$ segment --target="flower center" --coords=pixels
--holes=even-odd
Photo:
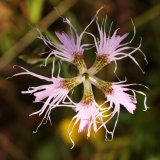
[[[86,72],[82,74],[82,77],[86,77],[84,78],[87,79],[89,78],[89,73]]]

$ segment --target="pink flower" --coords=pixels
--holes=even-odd
[[[91,128],[93,125],[93,131],[96,132],[97,130],[97,123],[102,124],[103,122],[102,117],[100,115],[99,111],[99,107],[97,103],[96,104],[95,100],[91,100],[89,104],[86,104],[82,101],[81,101],[74,106],[73,108],[77,113],[72,119],[71,123],[70,124],[71,124],[73,120],[74,122],[73,126],[74,127],[70,128],[70,125],[69,125],[68,130],[70,138],[73,144],[74,147],[74,143],[72,139],[72,132],[74,128],[75,125],[79,122],[80,122],[78,132],[82,132],[87,131],[87,137],[90,137]]]
[[[81,44],[82,38],[87,29],[91,24],[94,20],[99,12],[103,7],[101,7],[96,13],[96,14],[89,24],[90,25],[87,25],[83,32],[79,35],[77,31],[71,23],[69,19],[65,18],[63,18],[63,22],[68,24],[70,28],[70,36],[68,36],[65,32],[59,33],[60,32],[55,32],[56,35],[62,44],[51,42],[47,37],[45,38],[41,33],[38,29],[38,31],[40,35],[38,38],[43,40],[46,45],[51,49],[51,53],[48,56],[46,60],[52,55],[54,54],[57,57],[64,61],[66,61],[72,63],[78,68],[80,73],[84,73],[87,70],[86,65],[83,59],[83,56],[84,48],[89,46],[92,44]],[[53,47],[55,48],[57,49],[53,49]]]
[[[121,44],[121,43],[128,35],[128,33],[125,34],[121,36],[117,34],[118,29],[114,31],[113,35],[111,36],[110,34],[112,25],[111,25],[108,36],[107,34],[106,36],[105,26],[106,24],[106,20],[105,18],[101,26],[98,23],[98,17],[97,20],[97,24],[100,38],[98,40],[93,34],[89,33],[87,33],[93,36],[96,48],[96,53],[97,57],[95,62],[91,68],[89,70],[92,75],[94,75],[106,65],[111,62],[114,61],[116,65],[115,71],[117,67],[116,61],[124,58],[127,57],[131,58],[139,67],[144,74],[144,72],[136,60],[132,55],[134,52],[138,51],[143,54],[145,60],[148,64],[145,54],[140,50],[141,44],[141,40],[139,46],[136,48],[127,46],[133,41],[133,40],[135,36],[135,26],[134,29],[134,33],[133,37],[129,42]],[[128,53],[124,50],[132,50]],[[133,20],[132,22],[132,23],[134,27]]]
[[[71,107],[74,103],[69,97],[68,95],[69,91],[79,84],[82,83],[83,78],[80,76],[79,76],[72,78],[65,78],[65,79],[58,76],[57,78],[54,77],[50,78],[39,75],[34,73],[27,70],[22,67],[19,67],[26,71],[14,75],[12,76],[24,75],[26,74],[31,75],[40,79],[48,81],[48,82],[52,84],[42,85],[41,85],[37,87],[29,87],[28,91],[22,91],[23,94],[33,94],[35,97],[35,101],[33,102],[42,102],[44,103],[41,109],[31,114],[30,113],[30,117],[32,115],[39,114],[39,116],[45,113],[45,114],[42,121],[41,122],[34,133],[36,133],[38,129],[46,118],[46,122],[49,120],[51,124],[50,115],[51,110],[57,107],[64,106],[65,103],[65,106]],[[65,102],[66,99],[70,100],[67,102]],[[54,67],[53,68],[54,70]],[[44,99],[44,102],[43,101]]]
[[[105,109],[101,112],[101,117],[108,117],[107,121],[106,121],[99,127],[97,131],[105,125],[107,124],[110,119],[112,119],[117,113],[117,118],[115,123],[113,131],[111,132],[106,129],[106,138],[108,141],[107,134],[107,133],[111,134],[113,139],[113,136],[116,125],[117,124],[120,111],[120,105],[124,106],[131,114],[133,114],[136,107],[137,100],[136,99],[136,92],[141,94],[144,95],[144,103],[145,111],[149,108],[146,104],[146,94],[144,93],[143,92],[128,88],[128,86],[136,85],[140,85],[138,84],[122,84],[127,81],[115,82],[112,83],[101,80],[100,79],[96,77],[91,77],[93,78],[90,78],[91,83],[100,89],[104,94],[106,99],[105,103],[109,102],[109,107]],[[134,94],[132,95],[125,93],[129,91],[130,91]],[[110,110],[114,110],[110,113],[108,111]],[[148,89],[146,86],[142,85],[140,86],[143,86]]]
[[[95,100],[94,97],[91,84],[89,81],[90,80],[84,80],[83,83],[84,87],[83,96],[80,102],[76,104],[74,104],[73,108],[77,113],[73,118],[70,124],[75,120],[73,127],[70,130],[70,126],[69,124],[68,130],[70,137],[71,140],[73,144],[72,148],[74,145],[74,143],[71,137],[71,135],[75,125],[79,122],[80,122],[78,132],[82,132],[87,130],[87,137],[91,137],[90,136],[91,127],[93,126],[94,133],[95,132],[97,131],[97,122],[98,124],[102,124],[104,123],[100,113],[101,111],[101,106],[98,105]]]
[[[32,94],[36,97],[34,102],[43,102],[43,105],[41,109],[31,114],[32,115],[38,114],[39,116],[45,114],[40,124],[37,128],[36,132],[43,122],[45,120],[51,122],[50,118],[50,114],[51,110],[55,108],[64,106],[73,108],[76,113],[71,122],[73,125],[72,129],[69,124],[68,131],[69,135],[74,147],[74,143],[71,137],[71,135],[75,125],[79,122],[79,127],[78,132],[87,131],[87,137],[90,137],[91,128],[92,126],[95,133],[102,127],[106,130],[106,138],[108,141],[108,134],[111,134],[113,140],[113,136],[120,112],[120,107],[121,105],[126,108],[129,113],[133,114],[136,107],[137,100],[136,97],[136,93],[144,94],[144,102],[145,110],[147,110],[146,101],[146,94],[140,91],[134,89],[130,89],[129,86],[138,84],[122,84],[127,81],[113,82],[108,82],[101,80],[95,76],[96,73],[109,63],[113,61],[115,62],[129,56],[140,68],[140,66],[132,55],[132,54],[137,51],[141,52],[144,56],[145,61],[146,59],[144,53],[140,50],[141,42],[137,48],[127,46],[132,42],[135,35],[135,27],[133,37],[129,42],[120,44],[127,37],[128,33],[127,33],[122,36],[117,35],[117,29],[110,37],[110,30],[108,36],[105,31],[106,18],[100,27],[97,21],[97,24],[100,37],[98,41],[93,34],[86,32],[87,28],[89,27],[96,17],[101,8],[97,12],[95,16],[89,24],[79,36],[76,30],[68,19],[63,18],[64,23],[68,24],[70,28],[70,36],[64,32],[60,33],[56,31],[56,35],[59,39],[60,43],[51,42],[48,38],[43,37],[39,30],[37,31],[41,34],[38,38],[43,40],[46,45],[51,49],[50,53],[46,58],[44,66],[46,66],[48,58],[52,55],[54,55],[53,62],[52,74],[51,78],[36,74],[25,69],[21,67],[24,71],[13,76],[23,75],[27,74],[43,80],[47,81],[47,84],[34,87],[29,87],[28,91],[22,91],[23,94]],[[69,62],[73,64],[77,67],[79,71],[78,75],[72,78],[62,78],[59,76],[60,72],[60,68],[59,68],[58,75],[54,77],[54,66],[55,58],[59,58],[63,61]],[[85,33],[92,35],[94,39],[96,50],[96,59],[94,63],[91,68],[87,69],[83,56],[86,47],[90,46],[90,44],[82,44],[82,38]],[[83,95],[81,100],[77,103],[73,102],[69,96],[69,92],[80,83],[83,83]],[[92,89],[92,85],[93,85],[100,89],[103,93],[106,99],[102,105],[97,105]],[[117,118],[113,130],[109,131],[107,127],[107,123],[117,114]],[[104,103],[109,103],[109,107],[102,107]],[[131,50],[128,54],[126,50]],[[128,91],[132,93],[134,94],[129,94]],[[117,67],[116,64],[115,71]]]

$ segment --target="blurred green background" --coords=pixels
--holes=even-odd
[[[96,160],[133,160],[137,159],[146,160],[160,160],[160,84],[159,86],[160,78],[160,5],[159,0],[79,0],[66,0],[62,1],[58,0],[0,0],[0,96],[0,160]],[[132,18],[136,27],[136,35],[131,45],[129,45],[135,47],[139,45],[140,37],[142,37],[142,51],[146,54],[149,64],[146,65],[142,55],[138,52],[133,55],[146,73],[142,73],[132,60],[128,58],[118,61],[118,65],[117,74],[122,81],[127,76],[127,83],[138,83],[143,84],[149,87],[151,91],[139,86],[133,88],[143,91],[147,94],[147,104],[150,108],[145,113],[143,104],[144,96],[137,94],[138,104],[135,112],[132,116],[122,105],[118,124],[116,128],[113,141],[105,142],[104,131],[100,131],[96,138],[92,137],[87,139],[85,134],[78,134],[76,130],[73,134],[76,144],[74,148],[70,149],[71,145],[67,138],[67,133],[66,129],[71,119],[75,114],[72,109],[63,107],[54,109],[51,114],[52,126],[48,123],[40,127],[37,134],[33,134],[33,132],[41,121],[42,117],[36,116],[28,117],[29,114],[41,108],[42,103],[31,103],[34,99],[34,95],[22,95],[21,91],[27,90],[29,86],[36,86],[46,83],[31,76],[20,76],[6,80],[6,78],[11,76],[16,73],[21,72],[20,68],[13,68],[13,65],[20,65],[27,69],[42,75],[51,76],[51,62],[45,67],[39,67],[46,55],[40,56],[40,53],[47,52],[48,49],[41,40],[35,38],[38,34],[35,28],[39,28],[43,34],[48,36],[51,40],[56,41],[55,36],[55,31],[63,31],[68,32],[69,28],[58,15],[53,7],[56,7],[61,16],[70,18],[75,27],[79,33],[87,26],[97,11],[102,6],[106,6],[98,15],[100,21],[107,15],[106,31],[108,31],[112,20],[113,22],[112,34],[115,28],[120,28],[118,34],[130,33],[125,42],[130,41],[133,35],[133,27],[130,19]],[[118,81],[113,73],[114,69],[114,64],[110,63],[100,72],[98,76],[109,81]],[[94,56],[90,56],[95,50],[85,52],[85,61],[89,67],[94,61]],[[95,21],[87,30],[98,36],[97,27]],[[103,99],[103,95],[99,91],[94,89],[96,98],[99,104]],[[92,43],[93,39],[89,36],[84,36],[83,43]],[[70,65],[67,64],[66,70],[62,72],[62,76],[69,75],[67,70]],[[108,123],[111,129],[115,121]],[[75,95],[75,101],[81,99]],[[79,89],[75,93],[78,93]]]

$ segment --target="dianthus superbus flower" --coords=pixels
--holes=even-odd
[[[44,119],[49,120],[50,120],[50,113],[53,108],[57,107],[62,106],[62,103],[60,102],[64,102],[66,98],[71,101],[67,105],[72,104],[72,100],[68,97],[68,93],[76,86],[81,83],[83,79],[82,76],[79,76],[71,78],[65,78],[65,79],[58,76],[57,78],[53,77],[53,76],[50,78],[39,75],[34,73],[27,70],[22,67],[19,68],[22,68],[25,72],[18,73],[13,76],[15,76],[28,74],[38,78],[46,81],[50,83],[51,84],[41,85],[37,87],[29,87],[28,91],[22,91],[22,94],[33,94],[35,97],[35,101],[33,102],[43,102],[43,100],[45,100],[44,104],[40,110],[33,113],[31,115],[37,114],[41,115],[44,113],[45,113],[44,117],[41,123],[39,124],[41,125]],[[17,67],[19,67],[18,65]],[[54,67],[53,68],[54,70]],[[53,75],[53,72],[52,73]]]
[[[47,38],[46,38],[41,34],[39,30],[40,35],[38,38],[43,40],[45,44],[51,48],[51,52],[47,58],[51,56],[50,55],[54,54],[54,55],[62,60],[69,62],[75,65],[78,69],[81,74],[85,72],[87,70],[86,65],[83,59],[84,46],[85,47],[92,45],[90,44],[81,44],[82,38],[87,29],[91,24],[94,20],[99,12],[103,7],[101,7],[97,12],[95,16],[80,35],[77,32],[77,31],[71,23],[71,22],[69,19],[65,18],[63,18],[63,22],[68,24],[70,28],[70,33],[69,37],[65,32],[60,33],[55,31],[56,35],[62,44],[52,42]],[[56,49],[52,48],[55,47]],[[75,34],[75,39],[74,37]]]
[[[98,40],[93,34],[89,33],[88,34],[92,35],[94,39],[95,43],[96,51],[96,56],[97,54],[96,60],[92,67],[89,69],[90,73],[91,73],[94,75],[105,66],[111,62],[114,61],[116,65],[116,60],[120,60],[126,57],[128,57],[132,59],[139,67],[143,73],[144,73],[138,63],[132,55],[134,52],[138,51],[143,54],[145,61],[147,62],[145,54],[140,50],[141,42],[140,40],[140,45],[136,48],[128,46],[132,41],[134,39],[135,33],[135,26],[134,29],[134,33],[133,37],[129,42],[120,44],[128,35],[128,33],[124,34],[123,36],[117,35],[117,33],[118,29],[114,31],[113,35],[111,37],[110,33],[111,27],[110,28],[109,33],[107,36],[105,29],[106,19],[104,19],[104,21],[101,26],[98,23],[98,17],[97,19],[97,24],[100,38]],[[132,50],[128,53],[126,53],[126,50]],[[134,24],[133,25],[134,27]]]
[[[108,108],[102,112],[101,111],[102,115],[101,117],[108,117],[107,121],[102,124],[98,129],[98,130],[106,124],[112,118],[117,114],[117,117],[113,131],[110,131],[106,130],[106,140],[107,138],[107,133],[111,134],[113,139],[113,137],[114,131],[117,123],[120,111],[120,105],[124,106],[131,114],[133,114],[136,107],[137,100],[136,99],[136,92],[141,94],[145,96],[144,101],[145,112],[148,108],[146,104],[146,94],[144,93],[143,92],[128,88],[129,86],[136,85],[140,85],[138,84],[122,84],[127,81],[116,82],[112,82],[112,83],[101,80],[99,78],[95,77],[91,78],[94,79],[91,83],[101,90],[104,94],[106,99],[106,103],[108,102],[110,103]],[[133,95],[127,93],[125,92],[131,91]],[[108,110],[109,110],[112,109],[112,112],[108,114]],[[145,87],[148,89],[145,85],[144,87]]]
[[[92,126],[95,133],[102,127],[106,130],[106,140],[109,140],[107,135],[111,133],[112,139],[118,119],[120,112],[120,107],[121,105],[126,108],[129,113],[133,114],[136,107],[137,100],[136,97],[136,93],[144,94],[144,102],[145,110],[147,110],[146,99],[146,94],[140,91],[134,89],[130,89],[129,87],[138,84],[125,84],[126,81],[114,82],[107,82],[96,77],[95,74],[101,70],[105,66],[109,63],[113,61],[116,63],[116,61],[127,57],[131,58],[140,68],[140,66],[132,55],[132,54],[137,51],[141,52],[144,56],[145,61],[146,59],[144,53],[140,50],[141,42],[137,48],[127,46],[132,42],[135,35],[135,27],[134,30],[134,35],[130,42],[121,44],[122,41],[127,37],[128,33],[127,33],[122,36],[117,35],[117,29],[110,37],[110,30],[108,36],[105,30],[106,18],[100,27],[98,23],[98,17],[97,20],[98,31],[100,36],[98,41],[93,34],[86,31],[91,24],[97,16],[98,13],[101,9],[97,11],[96,15],[89,24],[80,35],[72,25],[70,20],[63,18],[64,23],[68,24],[70,28],[70,36],[64,32],[60,33],[56,31],[56,35],[59,39],[60,43],[51,42],[46,36],[46,38],[41,34],[39,30],[40,35],[38,38],[42,39],[44,42],[51,50],[45,61],[45,67],[48,59],[51,55],[58,58],[62,61],[66,61],[71,63],[75,65],[79,72],[75,77],[69,78],[59,77],[60,69],[57,76],[53,76],[54,70],[54,59],[53,62],[52,74],[51,78],[36,74],[25,69],[21,67],[24,71],[20,73],[15,74],[14,76],[22,75],[27,74],[46,81],[47,84],[29,88],[28,91],[23,91],[22,94],[32,94],[36,97],[34,102],[42,102],[44,103],[41,109],[31,114],[32,115],[36,114],[40,115],[44,114],[44,118],[40,124],[37,128],[38,129],[45,119],[51,121],[50,116],[51,110],[57,107],[70,107],[75,111],[75,115],[70,122],[74,124],[68,126],[68,134],[74,146],[74,143],[72,139],[72,132],[75,125],[79,123],[79,127],[78,132],[87,131],[87,137],[90,137],[91,128]],[[82,38],[85,33],[92,35],[94,40],[94,44],[96,49],[96,59],[93,65],[88,69],[87,68],[83,56],[86,47],[90,46],[90,44],[82,44]],[[83,96],[79,103],[75,103],[69,95],[70,91],[72,91],[79,83],[83,83]],[[103,104],[99,105],[97,104],[92,88],[92,84],[98,88],[102,91],[105,100]],[[117,118],[113,130],[109,131],[107,127],[107,123],[117,114]],[[108,103],[108,107],[102,107],[106,103]],[[124,51],[130,49],[132,50],[128,53]],[[129,90],[131,94],[128,93]]]

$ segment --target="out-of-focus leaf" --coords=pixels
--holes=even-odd
[[[41,143],[35,152],[34,156],[34,160],[60,160],[61,158],[60,152],[59,152],[56,141],[55,142],[54,138],[50,138],[49,140],[44,142],[43,144]]]
[[[29,10],[29,20],[31,24],[35,24],[40,20],[42,12],[44,6],[43,3],[44,5],[44,0],[29,0],[29,6],[28,4],[29,8],[28,6]]]

